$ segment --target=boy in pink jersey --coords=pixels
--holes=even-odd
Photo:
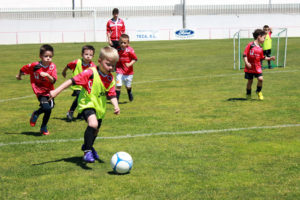
[[[66,73],[68,69],[72,70],[72,77],[76,76],[77,75],[86,69],[90,67],[96,67],[96,65],[92,62],[92,58],[94,57],[95,50],[93,46],[89,45],[86,45],[82,47],[82,51],[81,54],[82,58],[73,61],[68,64],[67,65],[64,69],[62,73],[63,77],[66,78]],[[82,88],[81,86],[74,86],[72,87],[73,91],[72,96],[74,96],[76,97],[73,102],[68,112],[67,113],[67,121],[70,122],[73,120],[73,114],[77,106],[78,97]],[[81,119],[82,115],[78,114],[77,119]]]
[[[119,9],[118,8],[114,8],[112,12],[113,16],[113,18],[108,21],[106,26],[107,32],[107,36],[108,42],[110,46],[116,48],[116,49],[119,48],[119,39],[121,35],[121,34],[125,33],[125,25],[124,21],[120,18],[118,17],[119,13]]]
[[[118,48],[119,57],[119,61],[116,66],[116,74],[117,72],[116,79],[116,89],[117,97],[118,101],[121,93],[122,82],[123,84],[123,81],[127,90],[129,101],[133,101],[133,96],[131,91],[132,89],[132,81],[134,72],[133,69],[133,64],[137,61],[137,57],[132,47],[129,46],[129,36],[126,34],[122,34],[119,41],[120,47],[121,48]]]
[[[245,63],[245,70],[244,68],[245,75],[245,79],[249,79],[248,80],[246,88],[247,91],[246,96],[247,99],[251,99],[251,89],[253,81],[253,77],[257,78],[258,79],[256,92],[259,100],[263,100],[263,96],[261,91],[262,89],[263,77],[261,65],[261,60],[275,60],[274,56],[270,57],[266,57],[264,56],[262,47],[259,45],[263,44],[266,36],[266,32],[260,29],[256,29],[253,33],[254,41],[249,43],[246,47],[243,55]]]
[[[40,131],[44,135],[48,135],[50,134],[47,128],[47,124],[51,115],[51,111],[54,106],[54,101],[52,100],[49,101],[49,92],[54,89],[54,84],[57,79],[57,73],[55,64],[51,62],[54,54],[54,50],[52,46],[46,44],[41,46],[40,51],[40,55],[41,61],[28,64],[22,67],[20,71],[16,76],[17,80],[21,80],[23,75],[29,74],[32,88],[38,99],[40,103],[40,108],[32,113],[30,120],[30,125],[35,126],[37,119],[40,114],[44,113],[44,115]]]

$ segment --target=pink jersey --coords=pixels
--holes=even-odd
[[[47,73],[55,79],[56,82],[57,78],[56,64],[52,63],[48,66],[44,66],[39,62],[33,62],[35,63],[28,64],[22,67],[21,70],[24,74],[29,74],[32,88],[37,97],[40,96],[49,96],[49,92],[54,89],[54,83],[50,83],[52,82],[47,78],[49,77],[44,77],[40,76],[41,71],[42,72],[46,72]]]
[[[110,39],[113,41],[118,41],[121,35],[121,34],[125,33],[125,25],[123,20],[119,18],[115,21],[114,20],[113,18],[111,19],[107,22],[107,33],[111,34],[110,35]]]
[[[75,70],[78,60],[79,59],[77,59],[73,61],[68,64],[67,63],[67,67],[73,71]],[[82,60],[82,70],[84,70],[88,68],[89,67],[96,67],[96,66],[92,61],[87,65],[84,64]]]
[[[93,73],[92,69],[87,69],[72,78],[71,79],[74,85],[80,85],[89,92],[90,94],[93,83]],[[110,73],[107,75],[103,74],[99,69],[97,69],[98,73],[105,88],[108,88],[113,80],[114,78],[112,74]],[[107,96],[107,97],[111,98],[116,96],[115,86],[114,86],[108,91]]]
[[[134,74],[133,67],[133,65],[128,67],[124,64],[126,63],[130,63],[133,60],[137,60],[137,57],[132,47],[128,46],[126,49],[123,50],[121,49],[122,48],[118,49],[119,56],[119,60],[116,65],[116,73],[121,74],[127,75],[131,75]]]
[[[260,46],[256,46],[254,42],[250,42],[246,47],[243,56],[246,57],[247,57],[248,61],[251,65],[251,69],[249,69],[245,66],[244,72],[258,74],[262,73],[261,62],[261,60],[265,59],[265,57],[263,53],[263,50]]]

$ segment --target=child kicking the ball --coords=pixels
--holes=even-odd
[[[97,159],[100,159],[97,153],[93,147],[94,142],[97,136],[103,119],[106,111],[106,100],[109,99],[114,107],[114,114],[118,115],[120,112],[116,96],[115,87],[115,82],[112,74],[111,74],[119,58],[117,50],[111,47],[105,47],[101,49],[99,59],[98,58],[99,67],[95,68],[89,68],[85,70],[79,74],[61,84],[57,89],[50,91],[50,95],[51,99],[54,98],[65,89],[72,85],[81,85],[83,88],[80,93],[78,99],[78,109],[79,113],[82,113],[84,117],[88,124],[84,134],[84,144],[82,145],[82,149],[84,152],[83,160],[87,162],[93,162]]]
[[[245,64],[245,70],[244,68],[245,75],[245,79],[249,79],[248,80],[246,88],[246,97],[247,99],[251,99],[251,90],[253,81],[253,77],[257,78],[258,82],[257,83],[257,87],[256,91],[259,100],[263,100],[264,99],[263,95],[261,91],[262,90],[263,78],[261,63],[261,60],[275,60],[275,56],[269,57],[265,57],[263,51],[262,47],[260,46],[264,41],[266,36],[266,32],[260,29],[256,29],[253,33],[254,41],[249,43],[246,47],[243,55]]]
[[[92,58],[94,57],[95,50],[93,46],[89,45],[86,45],[82,47],[82,51],[81,54],[82,58],[75,60],[69,63],[63,70],[62,74],[64,78],[66,77],[66,73],[68,69],[72,70],[72,77],[76,76],[77,75],[86,69],[90,67],[96,67],[96,65],[92,62]],[[68,112],[67,113],[67,121],[70,122],[73,120],[73,114],[77,106],[78,97],[82,88],[82,86],[78,85],[74,85],[70,87],[73,91],[72,96],[75,96],[75,98]],[[77,117],[79,120],[81,117],[80,113]]]
[[[134,73],[133,68],[133,64],[137,61],[137,57],[132,47],[129,46],[129,36],[126,34],[122,34],[120,37],[119,42],[120,46],[118,49],[119,57],[120,57],[119,61],[116,66],[116,89],[117,97],[118,101],[121,93],[122,82],[123,84],[123,81],[126,87],[129,100],[129,101],[133,101],[132,86],[133,75]]]
[[[54,50],[52,46],[45,44],[40,47],[40,57],[41,61],[28,64],[22,67],[16,77],[17,80],[21,80],[23,75],[29,74],[32,88],[40,103],[40,108],[32,113],[30,120],[30,125],[35,126],[37,120],[40,114],[44,113],[43,119],[40,131],[43,135],[48,135],[50,134],[47,128],[47,124],[50,118],[51,112],[54,106],[54,99],[49,100],[49,92],[54,89],[54,84],[57,80],[57,76],[56,65],[52,62],[52,58],[54,54]]]

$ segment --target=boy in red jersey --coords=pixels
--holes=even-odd
[[[92,62],[92,58],[94,57],[95,50],[93,46],[89,45],[86,45],[82,47],[82,51],[81,54],[82,58],[73,61],[68,64],[67,65],[63,70],[62,74],[64,78],[66,77],[66,73],[68,69],[72,70],[72,77],[73,77],[77,75],[86,69],[90,67],[96,67],[96,65]],[[74,90],[73,91],[72,96],[75,96],[76,97],[73,102],[68,112],[67,113],[67,121],[70,122],[73,120],[73,114],[77,106],[78,97],[82,88],[83,87],[79,85],[75,85],[70,87]],[[79,115],[78,113],[77,119],[80,119],[81,117],[80,113]]]
[[[121,34],[125,33],[125,25],[123,20],[119,18],[118,19],[119,10],[118,8],[114,8],[112,12],[113,16],[113,18],[108,21],[107,24],[107,37],[109,45],[117,49],[119,46],[119,39],[121,35]]]
[[[256,29],[253,33],[254,41],[249,43],[246,47],[243,55],[245,63],[245,70],[244,68],[245,75],[245,79],[249,79],[248,80],[246,88],[247,91],[246,96],[247,99],[251,99],[251,89],[253,81],[253,77],[255,77],[258,79],[257,88],[256,92],[259,100],[263,100],[263,96],[261,91],[262,89],[263,77],[261,65],[261,60],[275,60],[275,56],[269,57],[265,57],[263,53],[263,50],[260,45],[264,42],[266,35],[265,31],[264,31],[260,29]]]
[[[137,57],[132,47],[129,46],[129,36],[126,34],[122,34],[119,41],[120,47],[121,48],[118,48],[119,57],[119,61],[116,66],[116,74],[117,72],[116,79],[116,89],[117,97],[118,101],[121,93],[122,82],[123,84],[123,81],[125,85],[127,90],[129,101],[133,101],[133,96],[131,91],[132,89],[132,81],[134,72],[133,69],[133,64],[137,61]]]
[[[57,79],[57,73],[55,64],[51,62],[54,54],[54,50],[52,46],[46,44],[41,46],[40,51],[40,55],[41,61],[28,64],[22,67],[20,71],[16,76],[17,80],[21,80],[23,75],[29,74],[32,88],[37,97],[40,102],[40,108],[32,113],[30,120],[30,125],[35,126],[37,119],[40,114],[44,113],[44,115],[40,131],[44,135],[48,135],[50,134],[47,128],[47,124],[49,120],[51,113],[52,108],[54,107],[54,103],[53,99],[49,101],[49,92],[54,89],[54,84]]]
[[[100,127],[106,111],[106,102],[108,97],[114,107],[114,114],[120,114],[120,111],[116,97],[115,86],[115,82],[112,74],[111,73],[113,69],[119,58],[117,50],[111,47],[105,47],[101,49],[99,58],[98,60],[99,64],[99,68],[89,68],[72,78],[66,81],[54,90],[50,91],[50,95],[51,99],[54,98],[66,88],[72,85],[81,85],[83,88],[80,93],[78,100],[78,107],[79,113],[82,113],[84,117],[88,124],[84,134],[84,144],[82,145],[82,149],[84,152],[83,160],[87,162],[93,162],[97,159],[99,159],[99,157],[93,146],[95,140],[99,131]]]

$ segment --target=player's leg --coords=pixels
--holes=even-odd
[[[41,130],[40,130],[43,135],[48,135],[50,134],[47,128],[47,124],[50,118],[51,113],[53,106],[54,108],[54,103],[53,99],[49,101],[49,97],[41,97],[40,100],[41,104],[41,108],[42,108],[44,114],[42,123],[41,128]]]
[[[73,115],[78,103],[78,95],[79,97],[80,90],[74,90],[72,94],[72,96],[75,96],[75,98],[68,112],[67,113],[66,117],[68,122],[71,122],[73,119]]]
[[[98,132],[98,121],[96,115],[96,113],[94,109],[86,109],[83,111],[83,115],[88,124],[84,134],[84,143],[82,146],[82,150],[84,151],[84,155],[83,160],[87,162],[94,162],[95,160],[94,156],[92,152],[92,149],[95,138]]]
[[[123,74],[118,74],[117,72],[116,79],[116,92],[118,102],[119,100],[119,96],[120,98],[122,84],[123,80],[122,81],[123,77]]]
[[[266,55],[267,57],[271,57],[271,49],[267,50],[266,51]],[[271,69],[272,69],[271,62],[269,59],[268,64],[268,68]]]
[[[125,85],[126,87],[129,100],[129,101],[133,101],[134,98],[132,92],[132,88],[131,84],[132,86],[133,75],[127,75],[125,78]]]
[[[260,100],[263,100],[264,98],[262,92],[261,93],[263,82],[263,76],[264,75],[261,74],[257,75],[257,81],[258,79],[256,92],[258,96],[259,101]]]
[[[245,79],[246,79],[248,80],[246,86],[246,99],[251,99],[251,91],[253,80],[253,74],[245,72]]]

